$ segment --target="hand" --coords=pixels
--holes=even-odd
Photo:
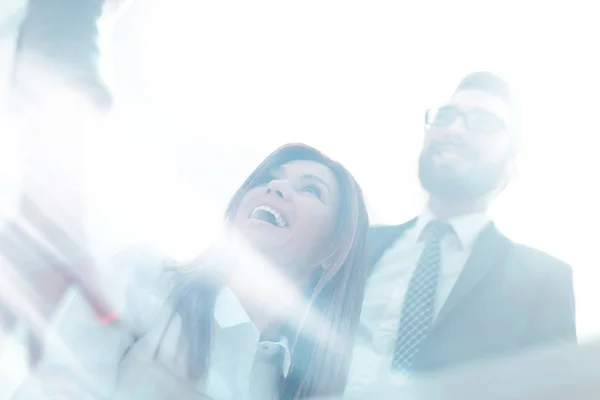
[[[97,57],[97,22],[105,0],[30,0],[19,33],[14,60],[11,104],[15,110],[16,124],[23,148],[23,192],[18,216],[10,220],[0,231],[0,310],[2,331],[10,330],[19,322],[27,327],[30,362],[34,364],[40,358],[48,325],[70,287],[79,288],[101,321],[112,322],[115,318],[99,287],[95,265],[88,251],[83,225],[85,205],[81,177],[84,143],[82,133],[88,130],[90,122],[82,107],[73,112],[72,102],[85,103],[96,109],[104,109],[110,102],[108,92],[100,80],[95,61]],[[71,92],[84,93],[87,103]],[[52,97],[52,102],[39,101]]]
[[[67,291],[73,287],[79,288],[101,321],[108,323],[115,321],[116,317],[105,299],[99,286],[98,273],[90,256],[75,243],[70,242],[70,238],[38,209],[24,201],[21,210],[22,220],[7,223],[0,232],[0,274],[3,278],[0,282],[0,324],[1,329],[8,332],[19,322],[25,325],[28,331],[27,345],[29,352],[29,361],[33,366],[41,356],[44,336],[49,329],[48,325],[52,317],[60,306]]]

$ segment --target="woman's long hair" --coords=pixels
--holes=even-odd
[[[290,161],[301,160],[315,161],[329,168],[333,173],[340,189],[339,209],[332,234],[321,250],[324,255],[316,273],[306,298],[308,304],[307,317],[299,323],[286,324],[282,330],[291,342],[291,366],[287,377],[280,382],[280,399],[296,399],[316,396],[339,395],[344,391],[354,343],[354,338],[359,322],[367,273],[365,258],[365,245],[368,226],[368,216],[360,187],[348,171],[340,164],[328,158],[314,148],[299,144],[290,144],[277,149],[260,164],[234,195],[226,211],[226,220],[231,221],[235,216],[243,196],[260,182],[269,171]],[[178,349],[186,358],[187,372],[190,379],[197,380],[205,377],[209,369],[213,338],[214,311],[217,294],[224,281],[214,268],[204,264],[201,256],[188,266],[173,268],[174,278],[170,299],[173,315],[181,318],[181,335]],[[314,325],[315,319],[323,323]]]

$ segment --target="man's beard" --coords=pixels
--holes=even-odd
[[[419,158],[419,179],[422,186],[430,195],[444,201],[457,202],[474,200],[486,196],[499,189],[505,179],[508,161],[508,157],[503,159],[496,163],[484,165],[476,165],[472,170],[464,172],[458,172],[444,171],[443,168],[437,167],[434,162],[434,151],[430,148],[423,151]]]

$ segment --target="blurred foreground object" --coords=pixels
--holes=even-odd
[[[4,220],[0,236],[0,329],[11,332],[18,324],[24,326],[27,332],[27,345],[30,363],[34,365],[41,356],[46,326],[71,286],[80,288],[100,319],[106,322],[114,321],[115,317],[99,288],[98,272],[89,250],[84,224],[85,203],[82,178],[83,166],[84,133],[96,129],[102,115],[110,107],[110,96],[98,73],[97,22],[105,5],[105,0],[29,0],[24,19],[20,27],[17,41],[10,103],[14,126],[19,135],[23,162],[23,180],[17,216],[1,216]]]
[[[421,378],[409,383],[403,382],[394,382],[394,378],[383,380],[357,395],[347,399],[374,399],[383,400],[392,399],[415,400],[591,400],[600,399],[600,341],[597,340],[584,345],[578,346],[572,344],[535,350],[526,354],[477,363]]]

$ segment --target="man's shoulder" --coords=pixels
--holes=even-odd
[[[367,235],[367,246],[369,257],[368,264],[374,266],[390,244],[394,241],[394,239],[401,235],[403,225],[376,225],[369,228]]]
[[[398,229],[402,226],[400,225],[373,225],[369,227],[368,234],[368,238],[371,239],[393,231]]]
[[[370,225],[368,233],[368,240],[377,240],[386,237],[390,235],[398,234],[415,224],[417,219],[416,217],[408,221],[398,224],[386,225],[382,224]]]
[[[524,244],[512,242],[512,252],[514,257],[523,265],[536,271],[547,273],[568,274],[572,274],[572,269],[570,265],[564,261],[546,252]]]
[[[395,224],[391,225],[387,224],[377,224],[369,226],[369,233],[385,231],[392,229],[397,228],[403,225],[404,224]]]

